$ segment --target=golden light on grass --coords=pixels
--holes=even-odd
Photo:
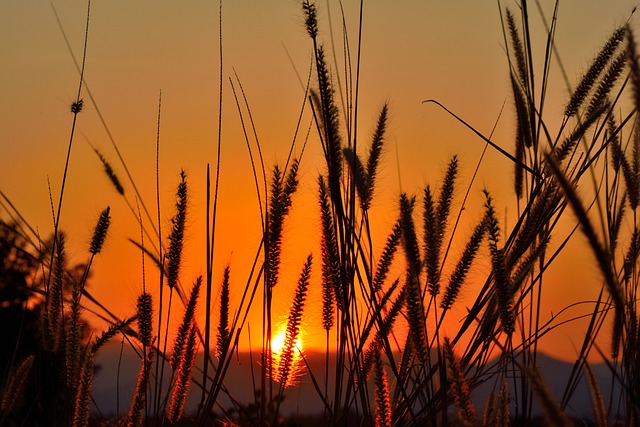
[[[273,371],[276,380],[279,380],[281,368],[284,363],[287,356],[286,351],[286,325],[283,325],[279,332],[271,339],[271,350],[273,358]],[[302,353],[303,351],[303,341],[299,333],[295,340],[290,356],[290,368],[286,381],[286,383],[282,385],[287,388],[296,384],[303,367]]]
[[[272,338],[271,342],[271,346],[272,352],[274,356],[279,355],[283,349],[285,343],[286,337],[286,331],[283,329],[279,334]],[[295,347],[294,353],[299,357],[303,349],[303,343],[299,335],[295,341],[294,347]]]

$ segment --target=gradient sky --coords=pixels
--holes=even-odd
[[[427,183],[436,184],[452,154],[460,155],[463,186],[467,185],[484,144],[440,109],[421,100],[437,99],[488,135],[505,101],[506,106],[493,140],[511,151],[514,130],[507,69],[497,2],[468,0],[454,2],[406,0],[397,2],[365,1],[360,94],[360,134],[366,143],[382,103],[389,101],[391,121],[377,194],[371,216],[380,248],[396,214],[396,200],[401,191],[418,194]],[[218,107],[218,3],[201,0],[177,3],[172,1],[138,2],[111,0],[92,3],[85,79],[148,207],[155,212],[155,153],[158,94],[162,90],[160,169],[163,227],[167,230],[180,169],[188,171],[191,199],[183,280],[186,285],[205,271],[204,238],[205,174],[207,162],[214,163]],[[311,43],[305,32],[297,0],[262,1],[238,0],[226,2],[223,9],[225,98],[223,110],[221,187],[214,275],[217,287],[223,267],[230,262],[235,286],[243,286],[261,235],[260,220],[248,155],[228,82],[234,67],[246,91],[267,164],[285,163],[304,94],[294,69],[305,78],[311,59]],[[78,75],[48,1],[0,2],[0,118],[0,188],[43,236],[52,230],[47,178],[57,202],[72,119],[69,107],[77,91]],[[127,205],[113,190],[87,140],[101,150],[124,181],[125,175],[94,107],[84,91],[85,108],[78,117],[78,132],[74,142],[61,224],[69,236],[71,257],[77,262],[85,261],[92,228],[101,209],[111,205],[112,226],[104,253],[94,263],[91,292],[121,317],[133,313],[142,282],[139,253],[126,239],[139,237],[139,231]],[[636,3],[630,0],[602,1],[570,1],[561,3],[556,44],[570,79],[575,81],[612,29],[626,21]],[[320,262],[315,236],[318,226],[315,180],[321,168],[319,142],[313,133],[301,165],[302,183],[286,228],[281,292],[274,305],[275,317],[285,316],[299,270],[309,251],[318,255],[312,283],[319,284]],[[594,299],[599,289],[599,274],[590,256],[570,248],[547,277],[543,316],[576,301]],[[489,188],[508,222],[514,215],[510,162],[490,151],[474,184],[462,230],[468,232],[477,218],[481,189]],[[56,7],[75,55],[81,56],[84,34],[86,3],[57,1]],[[583,338],[562,327],[543,340],[542,350],[570,359]],[[567,91],[554,63],[548,108],[550,126],[560,116]],[[310,342],[320,343],[323,335],[314,329],[320,318],[320,307],[309,306],[305,321]],[[345,16],[354,47],[359,1],[344,1]],[[537,10],[531,12],[537,57],[542,61],[544,30]],[[326,1],[319,1],[321,38],[330,46]],[[339,34],[337,2],[330,3],[334,34]],[[154,288],[158,277],[149,266],[147,284]],[[550,16],[554,2],[541,1],[545,14]],[[135,205],[131,184],[124,183],[129,200]],[[252,319],[252,331],[260,331],[259,314]],[[465,296],[470,304],[475,294],[470,288]],[[309,299],[319,299],[317,285]],[[584,243],[582,236],[576,237],[575,248]],[[310,118],[302,119],[305,130]]]

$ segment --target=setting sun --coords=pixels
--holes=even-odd
[[[274,357],[279,357],[282,350],[285,344],[286,336],[286,331],[283,330],[271,339],[271,350]],[[303,344],[300,336],[298,336],[294,343],[294,355],[299,356],[303,349]]]
[[[303,369],[302,356],[303,345],[299,332],[288,351],[286,329],[284,329],[274,336],[271,341],[271,351],[273,358],[273,371],[274,379],[286,388],[296,384],[299,377],[302,373]]]

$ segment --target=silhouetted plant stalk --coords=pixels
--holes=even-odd
[[[401,223],[403,231],[403,240],[407,266],[406,279],[407,296],[406,300],[409,328],[413,348],[421,364],[428,365],[427,346],[427,340],[425,310],[422,297],[423,293],[420,284],[419,277],[422,263],[421,262],[414,222],[412,217],[415,200],[409,199],[406,195],[402,195],[400,201]]]
[[[64,196],[65,188],[70,160],[76,125],[78,114],[82,111],[83,105],[83,101],[81,95],[84,83],[84,72],[86,63],[89,29],[91,4],[90,0],[87,3],[87,10],[82,61],[82,65],[79,71],[79,81],[77,94],[75,99],[72,103],[70,109],[73,117],[65,163],[61,186],[57,212],[54,218],[54,222],[53,241],[51,249],[51,262],[49,266],[49,275],[47,281],[47,288],[51,280],[51,275],[54,256],[56,252],[56,247],[58,238],[60,221]]]
[[[151,378],[151,369],[153,362],[154,352],[150,350],[146,354],[142,361],[142,365],[138,377],[136,388],[133,397],[127,420],[128,427],[139,427],[144,425],[144,411],[146,403],[147,394]]]
[[[83,427],[88,425],[91,408],[91,391],[94,369],[94,362],[92,357],[86,356],[82,366],[77,394],[75,401],[74,415],[73,422],[73,427]]]
[[[512,288],[510,278],[508,272],[503,248],[499,247],[500,234],[500,230],[490,195],[486,192],[486,214],[485,219],[487,230],[496,290],[498,298],[499,311],[501,322],[501,326],[505,333],[510,335],[514,332],[515,322],[512,299]]]
[[[202,283],[202,278],[200,275],[195,282],[190,293],[190,297],[180,324],[178,328],[171,354],[170,362],[171,368],[175,371],[177,371],[182,359],[184,358],[184,353],[189,349],[187,344],[189,335],[195,320],[195,312],[200,290]]]
[[[455,357],[452,346],[448,338],[444,338],[444,349],[447,367],[449,374],[450,385],[456,404],[459,409],[459,415],[462,421],[472,426],[477,424],[477,419],[475,409],[470,397],[470,390],[466,379],[465,379],[463,371]]]
[[[499,400],[497,404],[496,413],[496,426],[510,426],[511,424],[510,405],[511,401],[510,401],[508,385],[506,382],[503,382],[500,387]]]
[[[219,319],[217,339],[217,348],[216,353],[220,359],[229,345],[231,337],[229,327],[230,294],[230,271],[229,266],[226,266],[224,270],[222,286],[221,290]]]
[[[197,327],[193,318],[191,321],[188,335],[183,352],[181,352],[179,362],[177,368],[177,378],[172,390],[171,398],[169,407],[167,417],[171,423],[175,423],[182,416],[191,380],[191,375],[198,346],[197,345],[196,336]]]
[[[376,425],[382,427],[390,427],[392,424],[392,416],[389,387],[387,376],[382,360],[378,352],[374,359],[376,392],[375,390],[376,398],[375,397],[376,406],[376,418],[375,416]]]
[[[25,395],[26,389],[31,378],[35,356],[33,355],[29,355],[24,359],[14,371],[10,372],[3,391],[2,394],[2,399],[0,403],[0,409],[3,414],[10,414],[14,409],[17,404],[21,402]]]
[[[300,350],[296,348],[300,330],[301,322],[307,294],[311,272],[312,256],[309,255],[303,267],[296,289],[293,301],[289,311],[285,333],[284,345],[277,356],[278,362],[277,366],[278,370],[277,375],[277,380],[280,385],[280,389],[279,396],[282,397],[285,388],[291,385],[293,369],[296,355]],[[280,399],[277,399],[276,416],[278,411]]]
[[[459,293],[479,249],[486,232],[486,222],[483,220],[477,225],[458,262],[453,273],[452,273],[440,304],[441,308],[446,311],[453,305]]]
[[[172,291],[177,284],[179,279],[183,248],[184,244],[184,236],[186,220],[188,195],[187,188],[186,174],[183,170],[180,175],[180,182],[178,186],[176,197],[176,212],[171,221],[172,225],[171,231],[168,240],[168,248],[166,256],[166,283]]]

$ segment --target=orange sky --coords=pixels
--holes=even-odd
[[[488,135],[504,102],[508,103],[493,140],[510,151],[514,124],[497,2],[408,0],[400,2],[365,2],[360,103],[360,135],[369,136],[382,102],[390,102],[391,124],[372,216],[380,248],[396,215],[395,206],[400,190],[418,194],[427,182],[436,184],[452,154],[460,155],[462,185],[466,186],[484,144],[435,106],[420,104],[424,99],[438,99]],[[186,285],[205,270],[204,241],[205,171],[207,162],[214,163],[217,128],[218,25],[217,4],[209,1],[140,3],[114,0],[92,4],[85,79],[148,206],[155,210],[155,147],[158,92],[163,90],[160,159],[163,227],[167,230],[180,169],[188,171],[191,199],[183,280]],[[228,83],[233,66],[244,83],[267,165],[285,162],[303,97],[293,66],[304,76],[310,63],[311,48],[296,1],[264,1],[234,0],[223,4],[225,94],[219,219],[214,274],[217,287],[224,265],[230,261],[234,286],[243,285],[260,237],[260,220],[247,151]],[[0,188],[44,236],[52,230],[46,177],[50,178],[55,201],[58,197],[72,116],[68,110],[77,90],[78,76],[48,2],[3,2],[0,6],[0,31],[2,67],[0,83]],[[85,139],[100,149],[124,180],[124,173],[94,107],[85,95],[85,108],[78,118],[78,132],[73,147],[61,223],[70,238],[72,259],[84,262],[91,231],[101,209],[111,205],[112,226],[105,252],[94,262],[91,292],[120,316],[133,313],[142,280],[139,252],[125,240],[140,236],[136,223],[123,200],[113,190]],[[315,182],[321,167],[319,142],[313,133],[301,165],[302,182],[285,233],[282,285],[274,306],[275,318],[285,317],[297,275],[309,251],[317,254],[312,283],[319,284],[320,262],[315,236],[318,229]],[[571,80],[577,78],[610,31],[627,19],[635,2],[630,0],[561,2],[556,42]],[[569,249],[549,276],[545,307],[548,315],[575,301],[590,299],[597,295],[599,278],[589,255]],[[511,164],[491,151],[472,190],[464,231],[470,231],[482,189],[489,188],[502,212],[512,213]],[[86,9],[83,2],[55,2],[75,55],[81,55]],[[582,338],[562,328],[543,341],[543,350],[570,359]],[[554,65],[548,110],[559,116],[566,94],[563,82]],[[323,335],[314,329],[320,318],[319,307],[309,306],[305,322],[310,342],[322,343]],[[345,1],[346,20],[354,37],[358,2]],[[322,38],[330,44],[326,1],[319,1]],[[532,16],[538,52],[545,47],[538,13]],[[338,34],[337,4],[331,2],[334,31]],[[158,279],[151,267],[146,271],[150,288]],[[251,321],[252,332],[261,330],[259,313]],[[130,183],[124,184],[130,201],[135,204]],[[551,13],[552,2],[542,1],[546,15]],[[470,288],[465,296],[471,304],[474,294]],[[318,299],[319,291],[311,290],[310,300]],[[585,241],[579,235],[575,247]]]

